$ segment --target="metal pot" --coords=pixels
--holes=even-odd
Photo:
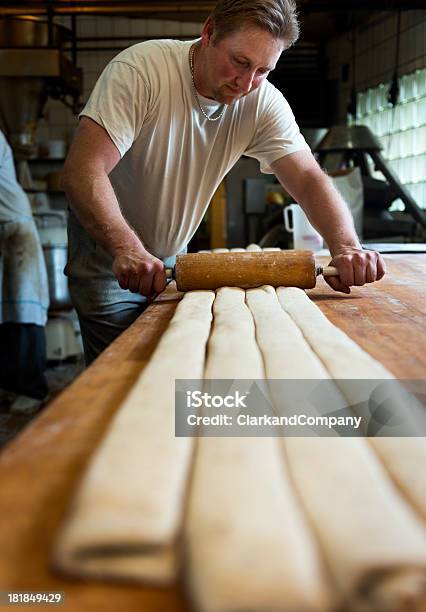
[[[63,310],[72,308],[72,304],[68,287],[68,281],[63,271],[67,261],[67,245],[44,245],[43,250],[47,269],[50,300],[50,310]]]
[[[6,48],[25,47],[48,47],[48,23],[39,19],[34,17],[15,17],[14,18],[6,17],[0,19],[0,47]],[[69,37],[69,31],[63,27],[52,23],[52,47],[61,48]]]

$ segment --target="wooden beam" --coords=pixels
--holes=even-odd
[[[226,190],[224,181],[222,181],[212,199],[210,206],[210,248],[223,248],[227,246],[226,210]]]

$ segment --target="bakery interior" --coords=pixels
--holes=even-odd
[[[380,433],[358,447],[359,437],[288,437],[278,467],[275,447],[281,435],[252,434],[176,433],[174,406],[167,410],[166,425],[153,415],[131,431],[135,398],[151,398],[150,380],[160,375],[165,398],[175,399],[175,379],[244,379],[281,378],[279,360],[263,356],[262,368],[215,368],[196,376],[190,367],[208,340],[196,344],[192,335],[175,337],[176,360],[188,361],[180,376],[161,363],[161,342],[179,310],[191,318],[191,292],[178,291],[174,282],[87,368],[85,364],[79,319],[71,301],[66,275],[68,202],[61,183],[62,168],[78,125],[78,117],[104,67],[124,48],[153,39],[196,40],[215,3],[202,0],[4,0],[0,6],[0,128],[11,148],[17,180],[27,196],[43,256],[23,275],[13,261],[21,245],[12,246],[0,209],[0,300],[3,312],[0,324],[0,492],[0,604],[62,604],[66,610],[116,610],[228,612],[391,612],[426,611],[426,456],[424,411],[415,433]],[[306,293],[326,321],[312,316],[317,332],[335,339],[330,352],[342,350],[357,373],[352,376],[336,364],[325,366],[330,378],[410,380],[413,394],[424,410],[426,359],[426,0],[297,0],[302,35],[295,45],[283,53],[269,79],[287,98],[306,142],[347,203],[363,247],[382,253],[388,270],[382,281],[354,289],[349,297],[334,293],[321,277]],[[188,248],[189,254],[205,253],[205,259],[244,251],[271,258],[287,252],[313,251],[316,265],[327,266],[331,256],[326,244],[273,174],[263,174],[256,159],[242,156],[224,178]],[[47,322],[38,328],[34,346],[16,323],[9,327],[6,304],[12,294],[31,300],[30,288],[43,273],[47,282]],[[254,317],[248,323],[243,316],[224,328],[237,343],[241,361],[246,350],[243,327],[255,323],[258,348],[262,349],[262,300],[272,296],[265,293],[244,298]],[[293,378],[321,379],[328,356],[303,327],[309,316],[298,324],[320,363]],[[395,416],[385,401],[368,405],[385,428]],[[303,300],[285,308],[282,289],[272,293],[294,322],[305,309]],[[200,315],[199,326],[211,341],[213,330]],[[214,292],[198,307],[211,313]],[[109,486],[115,476],[117,486],[112,500]],[[174,431],[165,442],[158,430]],[[279,314],[271,324],[279,335]],[[215,303],[226,295],[217,289]]]

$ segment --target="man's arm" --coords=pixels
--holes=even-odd
[[[381,279],[385,273],[385,265],[381,255],[373,251],[363,250],[354,228],[352,217],[345,203],[327,175],[321,169],[312,154],[308,151],[300,151],[281,158],[271,165],[273,171],[284,188],[301,206],[312,224],[324,238],[330,250],[332,258],[331,264],[339,269],[339,277],[326,277],[326,281],[335,290],[350,293],[349,287],[355,285],[359,286]]]
[[[120,154],[105,129],[87,117],[82,117],[77,133],[65,162],[62,186],[79,221],[94,240],[103,246],[114,258],[113,271],[119,282],[121,288],[146,295],[163,290],[166,283],[163,263],[146,251],[137,235],[124,219],[108,175],[120,160]]]

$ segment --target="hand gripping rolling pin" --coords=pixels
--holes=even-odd
[[[225,286],[233,286],[247,289],[269,284],[274,287],[285,286],[292,286],[306,289],[315,287],[317,276],[338,276],[337,268],[317,266],[312,251],[303,251],[287,250],[274,252],[238,252],[216,253],[194,253],[176,256],[176,266],[166,270],[167,277],[175,279],[178,291],[205,290],[210,290]]]

